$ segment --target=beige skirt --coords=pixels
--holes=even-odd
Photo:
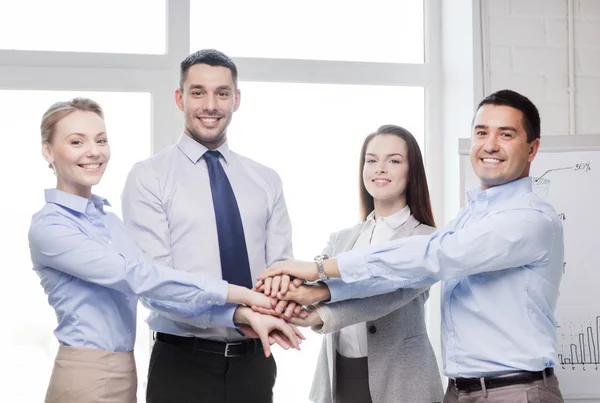
[[[98,349],[78,347],[60,346],[55,361],[45,400],[46,403],[136,403],[137,377],[134,356],[132,352],[110,352]]]

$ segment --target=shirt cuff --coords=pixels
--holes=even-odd
[[[357,281],[369,279],[371,276],[370,272],[367,266],[368,260],[363,248],[344,252],[336,256],[338,268],[343,281],[347,283],[352,283]]]
[[[225,304],[225,305],[213,307],[212,312],[211,325],[215,327],[240,328],[233,321],[234,314],[239,304]]]
[[[228,284],[226,281],[219,279],[205,278],[204,283],[204,290],[207,294],[204,300],[209,306],[212,305],[222,306],[226,304],[228,293]]]
[[[352,287],[348,284],[347,284],[341,279],[331,279],[324,282],[329,289],[330,295],[330,300],[325,303],[333,303],[353,298],[351,293]]]

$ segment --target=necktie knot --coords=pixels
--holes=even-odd
[[[215,159],[218,160],[221,155],[222,154],[218,151],[214,150],[209,150],[205,152],[204,157],[205,155],[205,160],[211,159]]]

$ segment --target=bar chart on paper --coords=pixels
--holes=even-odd
[[[596,257],[600,244],[597,233],[600,223],[597,212],[600,200],[600,153],[596,151],[571,151],[573,152],[540,153],[532,168],[534,191],[553,205],[563,223],[565,252],[559,298],[556,309],[557,361],[555,368],[564,396],[570,398],[594,398],[600,396],[600,305],[597,285],[600,281],[600,262]]]
[[[581,321],[557,324],[557,330],[559,347],[558,360],[563,370],[570,366],[572,370],[576,370],[578,365],[584,372],[587,368],[598,371],[600,363],[600,342],[599,338],[600,328],[600,316],[598,316],[588,323]]]
[[[531,167],[533,191],[540,197],[552,204],[563,224],[565,253],[563,265],[563,272],[555,314],[556,322],[556,363],[554,367],[563,395],[567,399],[600,399],[600,293],[597,288],[600,283],[600,237],[598,233],[600,226],[600,215],[597,210],[600,205],[600,135],[586,136],[542,136],[542,146]],[[479,184],[471,168],[468,157],[468,144],[465,140],[460,147],[463,191]]]

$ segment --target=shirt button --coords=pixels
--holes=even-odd
[[[216,302],[217,305],[220,305],[220,301],[218,299]]]
[[[449,306],[449,301],[445,301],[445,306]]]
[[[448,336],[449,334],[449,337],[453,337],[454,333],[453,335],[453,332],[449,332]]]
[[[358,279],[359,278],[358,274],[355,274],[353,275],[354,279]]]
[[[131,333],[131,329],[128,328],[127,331],[128,335],[129,334]]]
[[[210,300],[211,299],[207,300],[207,304],[211,304],[213,302]]]
[[[376,326],[372,325],[368,328],[369,333],[374,334],[378,331],[377,330]]]

